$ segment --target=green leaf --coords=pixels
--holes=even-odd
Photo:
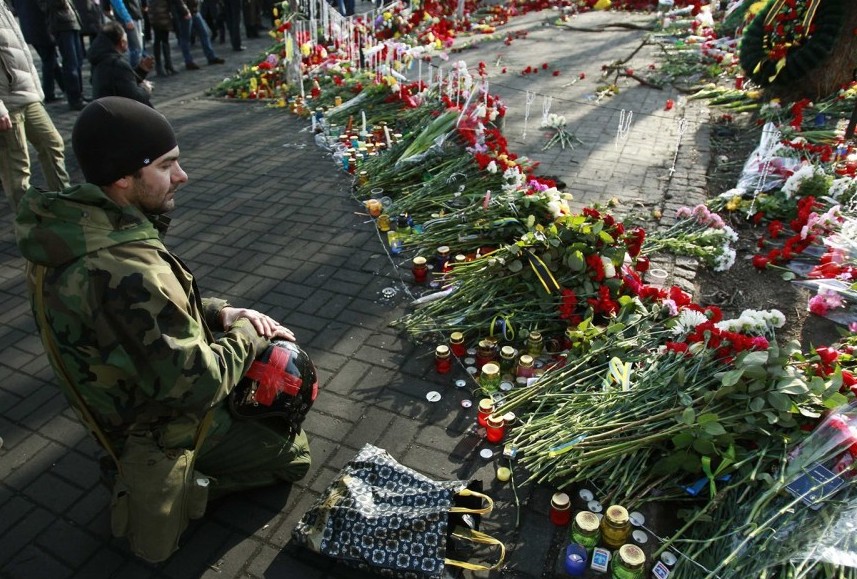
[[[779,381],[776,388],[777,392],[789,395],[802,395],[809,392],[809,387],[802,379],[795,377],[790,377]]]
[[[761,397],[756,397],[751,400],[749,406],[750,410],[754,412],[760,412],[766,405],[765,400]]]
[[[836,391],[823,401],[825,408],[832,409],[847,403],[848,399],[842,394]]]
[[[713,443],[710,439],[706,438],[697,438],[694,442],[693,449],[700,454],[705,455],[711,455],[715,454],[715,447]]]
[[[580,250],[575,250],[567,254],[567,265],[570,271],[575,273],[582,271],[585,267],[585,262],[583,254]]]
[[[782,273],[782,279],[785,281],[790,281],[796,278],[795,273],[790,271],[787,271]]]
[[[727,433],[725,429],[719,422],[708,422],[703,424],[702,425],[702,429],[708,434],[714,436],[719,436]]]
[[[614,239],[610,234],[605,231],[601,230],[603,231],[599,231],[599,237],[601,241],[608,245],[612,245],[614,243]]]
[[[508,265],[509,270],[513,272],[513,273],[517,273],[521,271],[523,268],[523,263],[519,260],[512,260]]]
[[[672,438],[672,443],[677,449],[681,449],[689,447],[693,443],[694,437],[689,431],[685,431],[678,434]]]
[[[730,386],[736,384],[740,379],[744,373],[744,369],[736,369],[723,373],[721,377],[721,384],[725,386]]]
[[[703,413],[697,418],[697,422],[701,425],[708,423],[715,422],[717,421],[719,417],[716,413]]]
[[[768,403],[775,409],[781,411],[788,411],[791,409],[792,403],[791,399],[785,394],[776,391],[768,392],[767,399]]]
[[[526,220],[526,224],[528,229],[532,229],[534,227],[535,223],[535,216],[531,214],[531,215],[528,216]]]
[[[763,414],[766,418],[769,424],[776,424],[778,421],[778,416],[774,412],[768,411],[764,411]]]
[[[739,367],[757,366],[767,364],[769,355],[767,351],[752,351],[735,361]]]
[[[682,413],[680,418],[680,422],[685,424],[689,426],[693,425],[695,421],[695,411],[692,407],[688,406]]]

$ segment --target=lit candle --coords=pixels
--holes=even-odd
[[[586,549],[581,545],[573,543],[567,546],[565,551],[564,568],[567,574],[574,577],[578,577],[583,576],[586,571],[588,562]]]

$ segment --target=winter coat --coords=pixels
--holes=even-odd
[[[100,31],[104,18],[99,2],[96,0],[73,0],[81,21],[81,35],[97,35]]]
[[[59,32],[77,30],[81,30],[81,23],[80,18],[74,5],[71,0],[37,0],[40,7],[47,16],[48,20],[48,28],[51,33],[55,35]]]
[[[175,10],[177,14],[183,16],[189,13],[182,0],[149,0],[149,20],[151,25],[154,30],[173,30],[173,11]]]
[[[14,0],[14,10],[18,17],[23,36],[27,43],[31,44],[35,47],[40,46],[49,46],[55,43],[48,29],[47,18],[45,14],[36,2],[32,0]]]
[[[139,21],[143,19],[143,12],[140,0],[110,0],[109,4],[112,8],[115,18],[122,23],[125,24],[130,21]]]
[[[120,446],[130,432],[152,432],[161,441],[191,438],[205,412],[216,404],[226,414],[223,401],[268,342],[257,335],[250,321],[242,318],[215,340],[212,330],[223,331],[219,313],[226,304],[224,300],[202,299],[193,276],[184,264],[165,247],[159,236],[166,230],[165,217],[146,215],[134,206],[118,206],[98,186],[83,183],[58,192],[43,192],[31,187],[20,203],[15,228],[19,250],[31,264],[46,266],[43,302],[47,324],[39,332],[49,332],[60,345],[62,363],[97,422],[114,444]],[[223,434],[220,426],[217,415],[209,436]],[[34,280],[30,269],[28,279],[31,292]],[[50,360],[58,376],[56,361]]]
[[[19,108],[25,105],[43,101],[44,96],[39,75],[32,57],[31,50],[24,39],[23,34],[15,17],[4,1],[0,0],[0,116],[5,116],[12,110]]]
[[[149,94],[140,84],[147,74],[141,69],[133,70],[127,57],[116,49],[110,38],[103,34],[99,34],[92,43],[87,53],[87,57],[91,65],[91,78],[93,99],[108,96],[120,96],[133,99],[152,107]]]

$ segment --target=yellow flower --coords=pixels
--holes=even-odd
[[[611,0],[599,0],[595,3],[594,8],[596,10],[605,10],[610,8],[611,6]]]
[[[302,44],[300,48],[302,55],[306,57],[310,55],[312,50],[312,46],[310,42],[305,42],[307,43]]]
[[[387,21],[391,20],[392,18],[392,13],[388,12],[390,11],[385,11],[383,15],[384,20]]]
[[[740,196],[733,196],[727,203],[725,206],[726,211],[734,212],[739,209],[741,199]]]

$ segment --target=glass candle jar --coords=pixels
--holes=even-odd
[[[511,374],[514,372],[516,364],[516,355],[517,353],[514,347],[510,346],[503,346],[500,350],[500,367],[502,375]]]
[[[600,540],[600,531],[599,526],[600,522],[597,516],[593,513],[589,511],[579,511],[573,518],[570,538],[571,542],[583,545],[588,551],[597,546]]]
[[[450,335],[450,348],[453,355],[460,358],[466,356],[466,346],[464,342],[464,334],[461,332],[452,332]]]
[[[494,361],[496,357],[496,347],[493,341],[487,339],[483,339],[478,342],[476,354],[476,363],[479,368],[486,364]]]
[[[436,251],[436,261],[435,265],[436,271],[440,273],[444,273],[448,271],[449,267],[450,248],[447,246],[439,246]]]
[[[574,577],[583,577],[586,571],[588,562],[587,548],[579,544],[572,543],[566,546],[563,564],[564,570],[567,575]]]
[[[365,201],[365,206],[368,212],[371,217],[376,218],[380,216],[382,211],[382,206],[380,201],[376,199],[369,199]],[[361,171],[361,173],[366,173],[365,171]]]
[[[421,256],[418,256],[412,259],[412,272],[415,283],[423,283],[426,281],[428,272],[426,258]]]
[[[530,378],[534,376],[534,361],[532,356],[528,354],[522,354],[518,360],[518,363],[515,376],[525,378]]]
[[[500,367],[496,363],[491,362],[484,364],[481,368],[480,381],[480,385],[483,390],[490,393],[498,391],[500,383]]]
[[[487,418],[494,412],[494,404],[492,398],[482,398],[479,402],[477,413],[477,422],[479,426],[487,427]]]
[[[619,549],[617,554],[612,558],[610,566],[612,579],[639,579],[643,577],[645,561],[645,554],[640,547],[632,544],[624,544]]]
[[[527,339],[527,353],[534,357],[538,357],[542,354],[544,345],[542,336],[540,332],[530,332]]]
[[[501,443],[505,435],[505,423],[502,416],[488,415],[486,422],[486,439],[491,443],[496,444]]]
[[[554,494],[552,497],[549,512],[549,516],[552,523],[558,526],[564,526],[568,524],[570,520],[570,499],[566,493],[559,492]]]
[[[628,510],[619,505],[611,505],[607,509],[602,517],[600,526],[602,545],[614,551],[626,543],[631,531],[631,527]]]
[[[450,372],[452,367],[452,363],[449,346],[444,345],[437,345],[435,352],[435,367],[437,372],[441,374],[445,374]]]
[[[390,219],[388,214],[382,214],[378,216],[377,222],[377,226],[380,232],[388,232],[391,228],[391,224]]]
[[[396,231],[390,230],[387,233],[390,254],[397,255],[401,253],[403,249],[403,242]]]

